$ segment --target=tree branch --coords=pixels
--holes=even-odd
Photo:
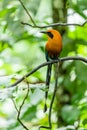
[[[87,22],[87,20],[85,20],[82,24],[74,23],[55,23],[44,26],[34,25],[28,24],[30,23],[21,22],[21,24],[31,26],[29,27],[36,28],[45,28],[57,26],[81,26],[81,27],[85,25]]]
[[[87,59],[82,57],[63,57],[65,58],[60,58],[60,60],[54,60],[47,62],[43,63],[35,68],[30,72],[26,74],[21,78],[16,81],[16,82],[9,86],[7,87],[13,87],[17,85],[25,79],[34,73],[41,68],[46,66],[50,64],[59,63],[57,62],[62,62],[70,60],[77,60],[81,61],[85,63],[87,63]]]
[[[29,12],[21,0],[19,0],[19,1],[24,9],[31,20],[34,26],[36,26],[35,22],[34,21]]]
[[[33,25],[28,23],[22,22],[21,23],[21,24],[31,26],[29,27],[36,28],[45,28],[57,26],[84,26],[87,22],[87,20],[85,20],[82,24],[74,23],[55,23],[44,26],[42,26],[36,25],[35,21],[34,20],[30,14],[30,13],[25,6],[21,0],[19,0],[20,3],[26,12],[28,16],[33,24]]]
[[[29,130],[24,124],[21,120],[20,117],[21,111],[25,102],[26,98],[27,99],[29,91],[29,84],[27,82],[27,92],[25,96],[22,101],[21,105],[20,105],[19,109],[18,109],[14,100],[12,98],[12,101],[14,105],[17,112],[17,119],[19,122],[23,127],[24,128],[27,130]]]

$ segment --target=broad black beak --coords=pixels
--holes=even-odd
[[[45,31],[41,31],[40,33],[49,34]]]
[[[53,38],[53,34],[50,32],[45,31],[41,31],[41,33],[47,34],[50,38]]]

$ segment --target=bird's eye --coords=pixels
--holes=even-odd
[[[51,32],[47,32],[48,36],[51,38],[53,38],[53,34]]]

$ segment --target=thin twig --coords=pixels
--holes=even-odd
[[[27,92],[23,100],[21,105],[20,106],[19,110],[18,117],[19,118],[21,110],[24,104],[26,99],[27,99],[29,91],[29,84],[27,83],[28,88],[27,86]]]
[[[24,124],[21,120],[20,117],[21,111],[25,102],[26,98],[27,99],[29,91],[29,84],[27,83],[28,88],[27,86],[27,92],[19,108],[20,109],[18,109],[14,100],[12,98],[13,103],[18,114],[17,117],[17,119],[22,126],[27,130],[29,130]]]
[[[52,98],[50,105],[49,112],[49,129],[53,128],[52,127],[51,120],[52,109],[54,101],[56,95],[58,83],[58,75],[55,79],[55,83],[54,90]]]
[[[12,97],[12,101],[17,112],[18,112],[18,109],[14,100],[13,99]]]
[[[82,24],[74,23],[55,23],[44,26],[40,26],[35,24],[34,25],[28,24],[30,23],[21,22],[21,24],[31,26],[29,27],[36,28],[45,28],[57,26],[81,26],[81,27],[85,25],[87,22],[87,20],[85,20]]]
[[[19,0],[19,1],[24,9],[31,20],[34,26],[36,26],[35,22],[34,21],[29,12],[21,0]]]
[[[42,128],[50,129],[51,130],[52,128],[52,124],[51,119],[52,109],[54,101],[56,95],[58,84],[58,76],[59,64],[57,63],[54,64],[55,66],[54,65],[55,69],[55,82],[53,95],[51,101],[49,109],[49,116],[48,114],[49,118],[48,116],[49,120],[49,126],[41,126],[40,125],[39,130]],[[58,58],[58,60],[59,60],[59,59]]]
[[[55,60],[43,63],[35,68],[30,72],[26,74],[21,78],[16,81],[16,82],[9,86],[7,87],[14,87],[24,80],[24,79],[28,77],[34,73],[41,68],[50,64],[55,64],[53,63],[61,62],[62,60],[62,62],[70,60],[75,60],[84,61],[82,62],[87,63],[87,59],[82,57],[63,57],[65,58],[60,58],[60,60]]]

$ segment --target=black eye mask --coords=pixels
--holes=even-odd
[[[53,34],[51,32],[47,32],[47,35],[51,38],[53,38]]]
[[[40,32],[46,34],[51,38],[53,38],[53,34],[51,32],[42,31]]]

